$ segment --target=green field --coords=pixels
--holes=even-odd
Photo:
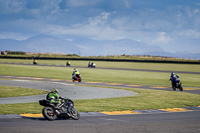
[[[82,80],[85,81],[103,82],[108,83],[116,83],[133,84],[148,85],[155,86],[153,85],[171,86],[169,81],[170,73],[153,72],[135,71],[117,70],[97,69],[79,68],[79,70],[82,76]],[[6,75],[21,76],[36,77],[47,78],[51,78],[62,79],[71,80],[71,76],[73,69],[73,67],[60,67],[38,66],[34,66],[20,65],[0,64],[0,75]],[[183,86],[196,87],[200,87],[200,81],[199,83],[200,75],[198,74],[178,74],[183,84]],[[195,67],[192,65],[195,68],[192,70],[198,69],[199,65]],[[144,64],[147,66],[150,64]]]
[[[124,89],[136,92],[138,93],[138,95],[129,97],[111,98],[103,99],[81,100],[75,100],[75,106],[80,112],[101,111],[112,111],[119,110],[117,111],[128,110],[139,110],[148,109],[169,108],[178,107],[195,106],[200,105],[200,99],[199,95],[195,94],[186,93],[178,91],[170,91],[148,90],[139,89],[117,88],[118,89]],[[83,81],[92,81],[110,83],[138,84],[142,85],[159,86],[171,86],[169,81],[170,73],[137,71],[117,70],[99,69],[79,68]],[[36,77],[47,78],[60,79],[71,80],[71,75],[74,67],[62,67],[26,65],[0,64],[0,75],[8,75],[19,76]],[[151,70],[162,70],[177,71],[196,72],[200,72],[200,65],[177,64],[155,63],[145,63],[123,62],[95,62],[97,67],[118,68],[146,69]],[[0,106],[0,114],[11,114],[15,113],[19,114],[24,113],[41,113],[42,107],[37,103],[26,103],[24,104],[6,104]],[[200,74],[186,74],[178,73],[183,84],[183,87],[200,87]],[[43,60],[38,60],[38,64],[59,65],[65,65],[67,61]],[[15,63],[19,63],[32,64],[32,60],[20,60],[0,59],[0,63],[4,62]],[[71,61],[71,64],[75,66],[87,66],[89,61]],[[21,92],[25,92],[25,90]]]
[[[3,86],[0,85],[0,93],[1,91],[0,96],[0,98],[9,97],[20,97],[25,96],[38,95],[45,94],[48,92],[46,91],[37,89],[25,88],[19,87]]]
[[[157,109],[168,108],[181,107],[196,106],[200,105],[200,98],[198,94],[194,94],[186,93],[178,91],[177,92],[171,91],[166,91],[137,89],[119,88],[115,88],[118,89],[123,89],[136,92],[139,94],[135,96],[126,97],[112,98],[101,99],[81,100],[75,100],[75,108],[80,112],[90,112],[95,111],[99,112],[104,111],[115,111],[134,110],[144,110]],[[38,102],[34,103],[12,104],[4,104],[0,106],[0,114],[15,114],[34,113],[41,113],[43,106],[40,106]]]
[[[136,92],[139,94],[135,96],[126,97],[114,98],[101,99],[81,100],[76,100],[75,104],[78,110],[82,112],[99,111],[97,112],[104,111],[115,111],[134,110],[149,110],[153,109],[172,108],[179,107],[198,106],[200,103],[200,98],[198,94],[183,93],[179,91],[175,92],[171,91],[151,90],[138,89],[130,88],[132,89],[118,88]]]
[[[95,63],[97,67],[114,68],[120,68],[135,69],[139,69],[156,70],[160,70],[177,71],[181,71],[196,72],[200,72],[200,65],[196,64],[180,64],[162,63],[147,63],[129,62],[116,62],[100,61],[96,61],[93,63]],[[65,66],[68,60],[65,61],[63,60],[37,60],[38,62],[38,64],[45,65],[61,65]],[[0,63],[17,63],[32,64],[32,60],[18,59],[0,59]],[[88,66],[88,62],[90,61],[79,61],[69,60],[70,61],[72,66]]]

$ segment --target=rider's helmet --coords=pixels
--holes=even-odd
[[[75,67],[74,70],[75,71],[77,72],[77,69]]]
[[[173,71],[171,74],[172,77],[175,75]]]
[[[58,89],[55,88],[51,91],[54,93],[59,93]]]

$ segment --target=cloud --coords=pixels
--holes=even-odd
[[[43,33],[49,33],[53,35],[74,35],[86,37],[98,40],[112,40],[128,38],[126,36],[128,33],[119,30],[113,29],[107,26],[104,26],[100,27],[93,24],[87,24],[85,25],[80,25],[69,27],[64,27],[56,25],[49,25],[45,28],[42,29]]]
[[[125,39],[135,40],[156,46],[160,46],[166,50],[169,50],[172,45],[177,48],[183,45],[182,49],[187,50],[185,45],[189,44],[193,46],[191,50],[198,49],[197,43],[200,38],[200,28],[199,24],[200,20],[200,8],[198,0],[188,1],[189,0],[167,1],[153,0],[149,1],[143,0],[50,0],[0,0],[0,39],[10,39],[21,40],[29,38],[29,37],[42,34],[55,36],[67,40],[73,40],[78,38],[85,37],[89,39],[94,39],[100,41],[105,41]]]
[[[127,8],[131,8],[131,1],[129,0],[124,0],[125,5]]]
[[[21,40],[25,40],[29,38],[31,36],[29,35],[25,35],[20,33],[10,32],[1,32],[0,35],[0,39],[8,39]]]
[[[104,25],[108,19],[108,18],[110,15],[111,14],[107,12],[103,12],[98,16],[97,16],[94,18],[89,18],[89,23],[94,26],[99,25]]]
[[[1,14],[11,14],[11,13],[15,14],[19,13],[23,10],[25,5],[25,1],[21,0],[23,1],[9,0],[5,0],[7,1],[0,1],[0,5],[1,9],[0,10],[1,10]]]
[[[166,33],[164,32],[160,32],[158,36],[155,40],[152,40],[152,43],[156,43],[163,44],[164,42],[164,44],[169,42],[171,39],[170,37],[166,36]]]
[[[183,31],[179,33],[179,35],[185,37],[189,38],[193,38],[200,39],[200,32],[196,30],[189,29],[184,31]]]
[[[72,8],[73,7],[77,8],[78,7],[91,7],[97,5],[99,2],[99,0],[61,0],[63,1],[61,2],[66,1],[65,5],[66,4],[65,6]]]

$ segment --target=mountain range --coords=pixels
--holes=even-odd
[[[100,56],[113,55],[120,55],[124,54],[129,55],[142,55],[163,56],[180,57],[189,58],[193,58],[200,59],[200,53],[198,54],[180,52],[178,53],[171,53],[164,51],[161,47],[157,46],[150,45],[146,43],[128,39],[114,40],[109,40],[103,41],[99,40],[95,40],[82,37],[76,37],[70,36],[65,39],[48,35],[38,35],[32,37],[25,40],[4,39],[0,39],[0,50],[21,51],[35,53],[54,53],[73,54],[77,54],[83,56],[97,56],[102,55]],[[74,39],[69,39],[69,38],[73,38]]]

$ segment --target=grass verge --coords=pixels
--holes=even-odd
[[[136,92],[139,94],[135,96],[124,97],[114,98],[99,99],[83,100],[74,100],[75,104],[75,108],[80,112],[91,112],[95,111],[99,112],[104,111],[114,111],[135,110],[148,110],[153,109],[170,108],[181,107],[196,106],[200,105],[200,98],[198,94],[194,94],[186,93],[178,91],[170,91],[152,90],[142,89],[122,88],[114,88],[117,89],[122,89]],[[41,113],[43,107],[38,104],[40,103],[34,103],[12,104],[4,104],[0,106],[0,114],[14,114],[33,113]]]
[[[80,68],[79,70],[82,75],[82,79],[83,81],[111,83],[135,84],[148,85],[160,85],[171,86],[171,84],[169,81],[170,73],[153,72],[133,71],[114,70],[100,69],[96,69]],[[73,69],[72,67],[56,67],[36,66],[15,65],[4,64],[0,64],[0,74],[3,75],[24,76],[32,77],[49,78],[71,80],[72,73]],[[196,87],[200,87],[200,81],[199,83],[200,75],[196,74],[178,74],[183,84],[183,88],[185,86]]]
[[[135,110],[148,110],[153,109],[170,108],[181,107],[196,106],[200,105],[200,98],[198,94],[194,94],[181,92],[155,90],[138,89],[126,88],[122,88],[125,90],[133,91],[138,93],[139,94],[135,96],[125,97],[114,98],[102,99],[80,100],[76,100],[75,102],[76,104],[76,108],[81,112],[86,112],[95,111],[99,112],[104,111],[114,111]]]
[[[34,95],[47,94],[47,91],[36,89],[25,88],[19,87],[4,86],[0,86],[0,93],[1,91],[0,96],[0,98],[9,97],[16,97],[27,96]]]
[[[95,63],[97,67],[114,68],[118,68],[135,69],[139,69],[156,70],[160,70],[177,71],[181,71],[196,72],[200,72],[200,65],[198,64],[179,64],[161,63],[150,63],[132,62],[117,62],[111,61],[113,62],[103,61],[96,61],[93,63]],[[66,66],[66,64],[67,60],[37,60],[38,62],[38,64],[45,65],[61,65]],[[33,62],[32,60],[18,59],[0,59],[0,63],[17,63],[32,64]],[[88,62],[90,61],[82,61],[68,60],[70,61],[72,66],[80,66],[84,67],[88,66]],[[90,62],[92,62],[91,60]]]

